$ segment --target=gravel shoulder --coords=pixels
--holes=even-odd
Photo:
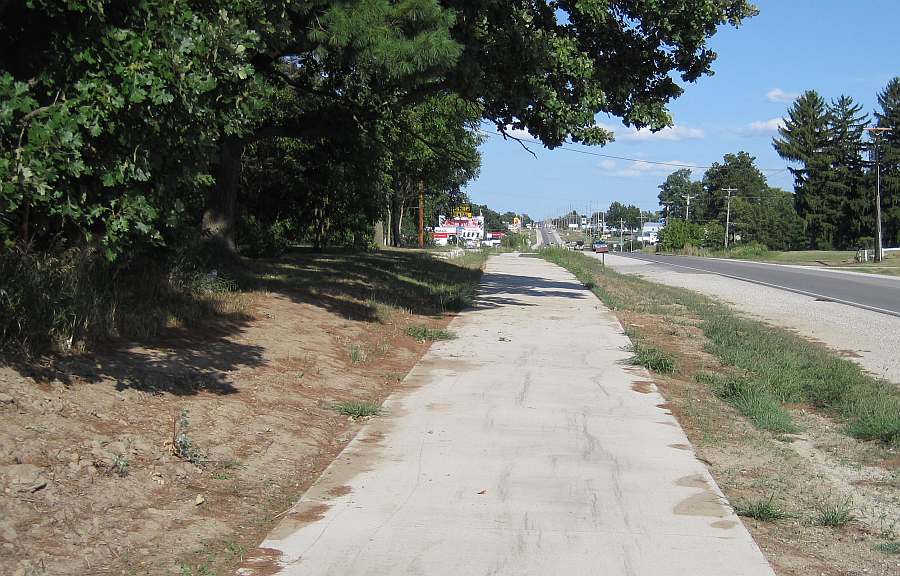
[[[856,308],[829,301],[820,301],[815,298],[713,274],[674,269],[654,263],[608,254],[605,262],[618,272],[634,274],[651,281],[692,290],[719,299],[745,314],[794,331],[820,342],[850,358],[871,373],[895,383],[900,383],[900,356],[897,351],[900,340],[900,318]]]

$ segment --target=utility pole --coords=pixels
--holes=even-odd
[[[685,221],[689,223],[689,217],[690,201],[691,199],[696,197],[696,195],[684,194],[683,193],[683,197],[685,197],[687,203],[686,206],[686,214]]]
[[[727,200],[726,224],[725,231],[725,236],[724,245],[727,250],[729,243],[730,212],[730,204],[731,196],[732,192],[736,192],[739,190],[735,188],[730,188],[726,189],[720,189],[728,193]]]
[[[620,252],[624,252],[624,219],[620,218]]]
[[[891,131],[891,128],[883,127],[869,127],[865,129],[872,135],[875,142],[875,146],[874,150],[876,167],[876,193],[875,197],[876,209],[876,234],[875,261],[880,262],[883,260],[882,230],[880,180],[880,156],[881,140],[884,133]]]
[[[424,228],[424,211],[425,207],[424,200],[424,181],[419,181],[419,187],[418,202],[419,206],[418,225],[418,243],[420,248],[424,248],[425,243]]]

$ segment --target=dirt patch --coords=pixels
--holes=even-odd
[[[363,400],[379,404],[401,386],[401,381],[428,347],[405,334],[411,324],[445,329],[452,315],[436,316],[431,306],[415,307],[414,292],[391,293],[398,305],[372,304],[375,281],[392,279],[378,271],[355,270],[342,276],[339,268],[316,280],[315,289],[298,281],[332,264],[324,257],[319,261],[280,261],[297,276],[251,294],[250,319],[236,330],[204,330],[132,345],[121,345],[91,356],[59,358],[28,366],[0,365],[0,574],[122,574],[137,575],[226,573],[242,563],[256,574],[272,574],[276,558],[256,545],[360,429],[363,423],[338,414],[331,406],[340,401]],[[382,439],[376,432],[363,441],[377,444]],[[177,444],[192,462],[173,454]],[[330,496],[342,496],[346,487],[337,486]]]
[[[652,393],[655,389],[655,383],[652,381],[640,380],[638,381],[634,381],[631,386],[631,389],[635,391],[643,394],[647,394]]]

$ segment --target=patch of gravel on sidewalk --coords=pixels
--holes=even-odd
[[[900,383],[900,356],[897,352],[900,344],[900,318],[828,301],[820,301],[811,297],[709,273],[678,271],[650,262],[607,254],[606,263],[618,272],[634,274],[653,282],[689,289],[717,298],[749,316],[795,331],[805,337],[819,341],[856,362],[871,373],[895,383]]]

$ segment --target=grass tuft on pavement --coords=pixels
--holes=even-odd
[[[635,276],[619,273],[601,265],[600,260],[572,251],[556,248],[541,249],[542,258],[568,269],[610,308],[641,313],[690,317],[699,320],[701,329],[709,342],[709,349],[729,371],[726,375],[703,376],[720,397],[732,404],[759,427],[778,432],[790,432],[798,430],[782,405],[799,403],[813,406],[843,421],[849,434],[864,440],[877,439],[890,444],[900,445],[900,392],[894,384],[869,376],[856,364],[815,343],[810,342],[786,330],[742,317],[726,306],[690,290],[657,284]]]

